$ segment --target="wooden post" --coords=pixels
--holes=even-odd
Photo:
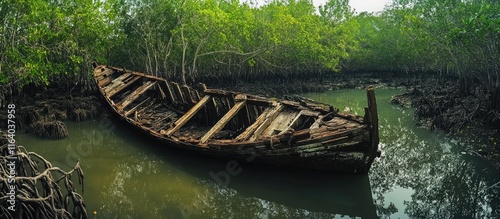
[[[377,149],[378,147],[379,140],[378,123],[378,116],[376,100],[375,94],[373,86],[369,86],[367,92],[368,106],[370,114],[370,123],[372,130],[373,135],[372,136],[372,141]]]
[[[367,120],[370,131],[370,136],[371,144],[368,153],[369,159],[367,165],[364,170],[367,174],[369,170],[373,161],[378,155],[379,134],[378,125],[378,116],[375,93],[373,86],[369,86],[367,90],[368,109],[365,109],[365,117]]]

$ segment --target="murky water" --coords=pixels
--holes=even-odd
[[[396,90],[377,90],[380,124],[380,139],[383,156],[375,162],[368,176],[315,173],[296,173],[274,168],[243,165],[241,173],[236,175],[226,169],[227,161],[215,160],[170,149],[140,134],[126,123],[115,118],[105,118],[93,121],[79,123],[67,122],[70,137],[63,140],[43,140],[30,134],[17,134],[17,140],[31,151],[37,152],[56,165],[69,169],[79,159],[85,173],[85,190],[83,194],[91,218],[338,218],[349,217],[376,218],[500,218],[500,186],[494,186],[500,180],[499,173],[482,160],[461,151],[463,145],[473,143],[456,140],[441,133],[418,128],[414,125],[412,109],[399,109],[389,103],[390,96],[400,92]],[[348,105],[353,112],[361,114],[366,102],[366,95],[364,90],[342,90],[323,93],[310,93],[305,96],[343,108]]]

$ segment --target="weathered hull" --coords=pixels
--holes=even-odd
[[[378,154],[378,138],[377,115],[373,88],[368,93],[369,104],[364,118],[342,113],[330,106],[313,102],[277,101],[246,94],[209,89],[202,85],[196,89],[140,73],[107,66],[94,66],[94,76],[102,94],[115,112],[129,123],[169,146],[210,156],[243,162],[303,169],[324,170],[338,172],[367,173],[374,159]]]

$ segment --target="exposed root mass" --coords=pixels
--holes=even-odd
[[[84,174],[78,162],[72,170],[66,171],[54,166],[48,161],[41,156],[33,152],[28,152],[24,147],[19,146],[17,152],[14,156],[16,159],[16,174],[13,182],[16,187],[15,192],[15,211],[9,210],[6,201],[10,199],[9,193],[11,193],[10,185],[13,185],[9,178],[11,174],[8,164],[12,159],[8,154],[8,144],[5,136],[5,132],[0,131],[0,149],[1,153],[0,158],[0,199],[3,203],[0,212],[1,217],[6,219],[17,218],[29,219],[34,218],[87,218],[86,208],[82,197],[77,191],[75,186],[72,180],[72,176],[77,176],[79,184],[83,187]]]

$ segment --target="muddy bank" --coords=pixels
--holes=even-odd
[[[432,130],[437,129],[445,130],[459,139],[464,139],[462,146],[470,153],[487,159],[493,161],[496,167],[500,169],[500,109],[491,109],[491,97],[481,86],[477,86],[466,93],[458,86],[458,83],[449,82],[441,83],[435,80],[426,80],[403,94],[394,96],[390,102],[406,107],[414,107],[417,124]],[[472,148],[465,139],[473,139],[483,144],[478,148]]]
[[[25,129],[29,132],[36,134],[43,138],[50,139],[58,139],[68,137],[68,131],[64,121],[69,120],[79,122],[97,118],[107,112],[109,112],[107,107],[105,107],[97,92],[89,93],[72,94],[64,91],[52,89],[42,91],[37,91],[34,95],[10,96],[8,103],[12,103],[16,105],[16,111],[15,116],[16,128],[21,129]],[[0,127],[6,127],[7,115],[5,110],[0,111]]]
[[[450,82],[442,83],[432,80],[428,80],[420,85],[408,90],[403,94],[394,96],[391,101],[393,103],[416,108],[415,116],[424,123],[421,124],[431,129],[438,128],[447,131],[455,132],[464,128],[469,125],[476,125],[488,129],[498,130],[500,127],[500,109],[491,109],[491,101],[490,96],[482,89],[479,86],[469,92],[465,92],[455,83]]]
[[[210,87],[259,95],[267,97],[272,97],[281,98],[296,94],[311,92],[323,92],[328,90],[347,89],[366,89],[368,86],[373,85],[377,88],[407,88],[415,84],[414,80],[406,78],[396,77],[390,79],[382,79],[376,76],[379,75],[368,73],[351,75],[351,74],[336,73],[322,79],[284,81],[276,80],[250,82],[242,81],[237,81],[229,83],[218,83],[206,84]]]

